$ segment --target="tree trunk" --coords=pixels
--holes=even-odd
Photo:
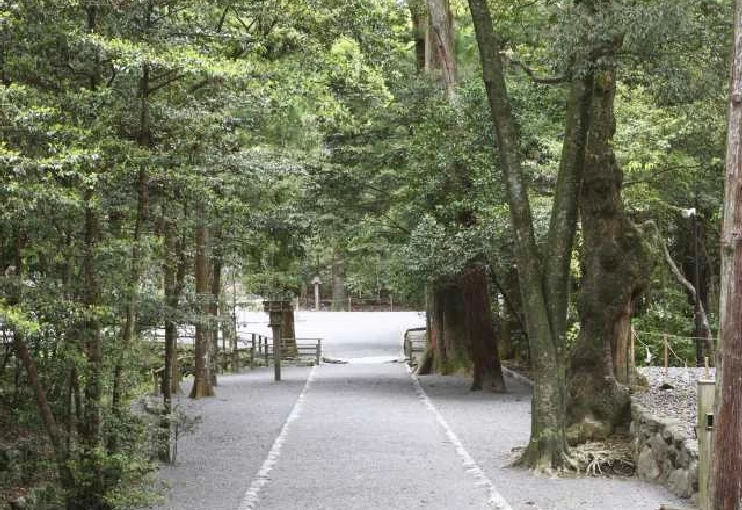
[[[611,69],[596,71],[590,111],[588,143],[580,206],[583,241],[583,275],[578,298],[581,328],[577,343],[571,351],[568,386],[569,396],[567,411],[571,439],[580,441],[601,440],[611,434],[618,425],[627,425],[630,420],[630,406],[628,389],[618,384],[615,368],[617,350],[628,348],[626,328],[620,327],[633,297],[642,291],[649,279],[651,267],[650,257],[639,231],[624,214],[621,193],[623,174],[616,161],[612,143],[615,127],[614,109],[615,91],[615,72]],[[622,334],[625,338],[617,338],[617,334]]]
[[[207,227],[202,223],[196,226],[195,245],[195,255],[194,266],[197,306],[197,318],[195,322],[194,355],[194,379],[190,398],[197,399],[214,395],[210,370],[210,338],[208,325],[205,320],[208,310],[206,303],[209,296],[208,259],[207,253],[209,240]]]
[[[460,285],[456,280],[440,280],[431,285],[431,289],[429,297],[429,310],[430,332],[425,358],[421,364],[419,374],[424,375],[435,372],[445,375],[449,375],[459,370],[469,370],[471,366],[471,361],[466,350],[466,338],[463,297]]]
[[[114,417],[122,419],[121,409],[123,392],[126,385],[123,372],[123,365],[127,351],[134,337],[136,329],[136,323],[139,281],[141,272],[141,243],[149,200],[148,185],[149,179],[146,168],[143,163],[139,169],[136,189],[137,197],[137,205],[134,232],[132,242],[129,279],[124,294],[126,301],[124,305],[125,309],[125,321],[123,326],[122,335],[114,367],[114,371],[111,406]],[[151,133],[149,105],[150,83],[150,68],[148,64],[144,64],[142,68],[142,76],[139,82],[139,132],[137,136],[137,145],[142,148],[148,148],[151,144]],[[107,449],[111,452],[115,452],[117,439],[113,433],[108,439]]]
[[[440,81],[444,87],[448,96],[453,97],[455,93],[456,81],[456,59],[454,43],[453,17],[448,0],[426,0],[430,17],[430,28],[428,32],[428,42],[427,46],[428,55],[426,67],[429,71],[434,71],[440,73]]]
[[[632,330],[631,326],[632,308],[633,299],[628,299],[621,313],[615,324],[613,337],[614,339],[614,346],[612,350],[613,356],[613,367],[615,376],[618,383],[624,387],[628,387],[636,382],[636,369],[634,361],[634,355],[632,347]]]
[[[348,305],[347,295],[345,285],[345,261],[335,252],[333,252],[332,265],[332,298],[331,311],[345,311]],[[347,311],[351,311],[349,308]]]
[[[408,3],[411,13],[412,27],[412,34],[415,41],[415,53],[416,71],[421,74],[426,71],[426,49],[428,45],[426,44],[427,36],[428,18],[426,4],[425,0],[410,0]]]
[[[734,48],[731,78],[725,173],[726,174],[721,245],[722,260],[720,310],[720,336],[717,354],[717,375],[716,420],[714,432],[714,450],[710,492],[714,510],[742,510],[742,378],[742,286],[742,169],[739,164],[742,159],[742,1],[738,0],[736,4],[734,38]]]
[[[177,267],[175,278],[175,285],[172,298],[172,302],[175,306],[173,310],[174,316],[174,330],[170,333],[174,335],[174,355],[172,359],[172,365],[171,372],[172,376],[171,383],[171,390],[173,394],[179,393],[181,376],[180,369],[180,364],[178,356],[178,332],[177,327],[181,324],[182,316],[179,308],[180,298],[185,287],[185,280],[188,273],[188,259],[185,251],[186,241],[185,236],[181,236],[176,243]]]
[[[219,315],[221,310],[220,299],[222,283],[222,268],[221,231],[217,229],[213,238],[211,282],[211,293],[208,306],[209,318],[209,334],[211,341],[211,365],[210,370],[213,387],[217,385],[217,372],[221,370],[220,363],[222,359],[220,355],[219,344],[219,327],[220,329]]]
[[[418,369],[418,375],[428,375],[433,373],[439,347],[439,338],[440,326],[434,327],[434,322],[440,320],[437,316],[439,309],[436,305],[436,298],[435,294],[436,286],[433,282],[426,284],[425,291],[426,329],[426,349]]]
[[[430,345],[421,366],[421,374],[435,370],[443,374],[449,374],[462,369],[472,371],[473,379],[471,389],[502,392],[505,388],[500,365],[498,345],[494,326],[486,275],[483,265],[472,261],[461,274],[443,278],[433,284],[431,305],[434,313],[431,324]],[[428,36],[426,40],[426,70],[437,75],[450,101],[455,97],[456,81],[456,58],[454,44],[453,17],[448,0],[428,0],[429,24]],[[466,165],[452,165],[451,172],[461,185],[461,194],[467,196],[472,188]],[[465,229],[470,228],[476,223],[474,212],[467,209],[460,214],[455,228]]]
[[[177,252],[177,242],[174,223],[170,218],[165,218],[163,235],[164,255],[163,280],[165,299],[165,349],[164,370],[162,379],[163,409],[164,416],[161,423],[162,435],[160,445],[160,459],[165,462],[170,463],[174,461],[172,443],[173,439],[172,434],[172,406],[173,384],[176,374],[173,370],[177,368],[174,360],[177,356],[177,320],[178,296],[176,292]]]
[[[483,264],[471,264],[464,272],[462,276],[462,297],[464,312],[464,322],[469,354],[474,366],[471,391],[505,392],[505,384],[500,363],[497,334],[490,305],[490,296],[487,281],[486,271]]]
[[[423,375],[435,372],[447,375],[461,371],[471,372],[473,376],[471,391],[504,392],[505,388],[498,351],[497,334],[493,323],[485,268],[482,264],[472,263],[460,275],[448,280],[441,280],[431,286],[432,290],[429,297],[428,319],[430,323],[427,349],[419,373]]]
[[[93,191],[87,190],[85,194],[86,202],[85,214],[83,267],[84,293],[83,298],[86,310],[82,333],[85,341],[84,350],[86,361],[83,416],[81,442],[82,449],[80,470],[84,475],[84,483],[77,483],[77,492],[72,508],[100,510],[108,507],[104,497],[105,493],[102,459],[99,450],[102,444],[102,423],[101,419],[102,379],[101,370],[102,366],[100,327],[97,316],[100,300],[95,263],[95,258],[99,234],[98,217],[93,205]]]
[[[523,463],[536,469],[548,471],[563,469],[567,458],[567,444],[565,438],[565,369],[564,358],[569,266],[576,223],[578,197],[584,150],[587,90],[579,79],[574,82],[567,111],[565,137],[554,205],[552,211],[546,255],[542,261],[536,246],[529,197],[521,165],[516,126],[507,91],[504,73],[499,55],[500,42],[494,31],[487,0],[469,0],[483,71],[483,79],[495,129],[500,166],[505,177],[506,190],[516,242],[515,249],[523,307],[526,321],[534,383],[530,442],[522,457]]]
[[[63,488],[68,491],[74,489],[74,481],[68,465],[68,453],[62,433],[59,429],[55,418],[48,401],[46,392],[41,382],[35,362],[27,348],[22,335],[18,331],[12,334],[13,347],[22,363],[27,374],[29,384],[34,394],[41,418],[53,448],[54,456],[60,476]]]

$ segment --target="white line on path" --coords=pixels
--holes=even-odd
[[[251,510],[255,509],[258,501],[261,489],[268,483],[270,473],[280,456],[282,447],[288,435],[289,425],[293,422],[298,419],[301,414],[306,394],[314,377],[318,365],[314,365],[311,370],[304,386],[291,411],[281,429],[261,467],[253,478],[249,487],[246,491],[240,505],[237,510]]]
[[[422,387],[417,377],[412,371],[408,364],[407,368],[418,396],[428,410],[430,410],[434,415],[438,424],[442,427],[448,439],[454,446],[457,453],[461,459],[466,472],[472,475],[476,479],[475,486],[486,488],[488,497],[488,506],[497,510],[513,510],[511,506],[499,492],[483,470],[477,463],[469,453],[432,402]]]

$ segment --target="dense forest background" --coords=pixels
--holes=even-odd
[[[615,394],[617,384],[633,384],[631,365],[661,358],[664,334],[671,340],[671,363],[693,365],[711,355],[718,326],[721,206],[733,4],[730,0],[624,0],[491,2],[359,0],[176,0],[0,1],[0,325],[3,331],[0,369],[0,491],[7,500],[21,492],[74,509],[129,508],[147,501],[158,452],[149,447],[153,428],[132,414],[131,402],[143,392],[149,376],[143,332],[161,327],[174,343],[179,325],[196,326],[196,358],[229,332],[233,297],[290,295],[313,307],[312,278],[322,279],[322,298],[334,310],[344,310],[349,298],[428,311],[430,338],[425,370],[447,373],[464,368],[474,375],[473,389],[503,391],[498,358],[527,361],[551,348],[559,362],[552,372],[568,411],[559,423],[579,427],[586,415],[600,418],[610,433],[625,405]],[[553,342],[538,336],[532,295],[561,296],[549,310]],[[559,465],[553,444],[532,447],[528,465]],[[584,379],[611,372],[611,386],[586,396]],[[507,109],[496,111],[498,67],[507,85]],[[529,216],[514,217],[514,195],[521,188]],[[212,374],[194,386],[193,398],[211,394]],[[177,368],[168,363],[167,397],[177,388]],[[532,247],[524,239],[526,220],[531,225]],[[633,354],[619,356],[633,338]],[[602,359],[608,344],[614,359]],[[542,278],[539,292],[527,291]]]

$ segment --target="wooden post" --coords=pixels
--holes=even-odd
[[[255,368],[255,361],[256,339],[256,334],[253,333],[251,336],[251,343],[250,364],[250,368],[253,369]]]
[[[349,296],[348,299],[348,312],[352,312],[352,297]]]
[[[321,360],[321,346],[322,340],[320,337],[318,340],[317,338],[316,353],[316,364],[319,365]]]
[[[278,326],[273,326],[273,350],[274,372],[274,381],[281,381],[281,338],[280,325],[276,325]]]
[[[389,299],[390,303],[390,312],[393,312],[393,298],[391,294],[390,295]]]
[[[698,454],[699,458],[698,473],[698,482],[699,486],[698,505],[701,510],[712,510],[709,489],[709,485],[712,449],[713,420],[713,416],[715,401],[715,381],[705,379],[697,381],[697,420],[696,429],[698,441]]]
[[[268,344],[268,337],[263,337],[264,347],[265,366],[267,367],[269,364]]]
[[[291,308],[290,302],[285,299],[264,300],[264,310],[269,314],[269,321],[268,326],[273,330],[273,342],[274,380],[281,381],[281,362],[282,342],[281,331],[284,315],[287,309]]]

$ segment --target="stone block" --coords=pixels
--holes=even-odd
[[[686,499],[690,497],[692,493],[691,489],[690,478],[688,471],[683,469],[677,469],[671,473],[668,478],[667,485],[671,492],[681,498]]]
[[[661,472],[651,448],[645,445],[640,454],[637,463],[637,476],[642,480],[651,482],[655,482],[660,476]]]
[[[655,434],[650,441],[650,446],[654,456],[660,466],[664,461],[667,455],[668,445],[660,434]]]

